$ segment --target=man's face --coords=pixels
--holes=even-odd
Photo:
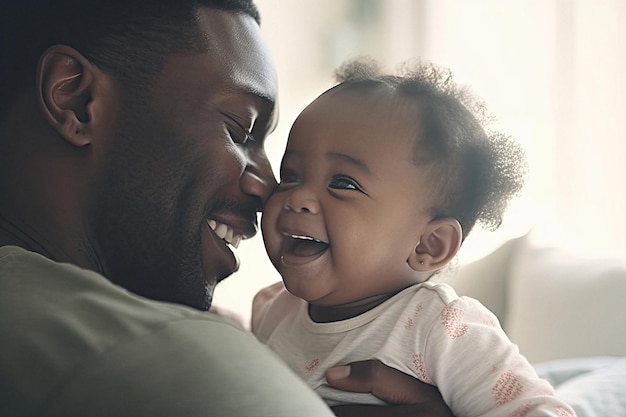
[[[153,89],[151,99],[140,110],[123,105],[116,136],[106,158],[102,180],[105,185],[95,204],[98,220],[95,227],[104,273],[108,278],[134,292],[150,298],[186,304],[201,309],[209,308],[214,287],[218,282],[238,269],[239,262],[232,250],[241,239],[252,237],[256,232],[256,217],[275,186],[275,180],[264,150],[264,139],[276,124],[275,100],[277,92],[276,73],[263,44],[257,24],[248,16],[209,9],[200,9],[200,26],[208,38],[209,52],[200,54],[170,56]]]

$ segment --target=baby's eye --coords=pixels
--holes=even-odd
[[[328,186],[329,188],[334,189],[354,190],[361,191],[361,188],[356,181],[349,177],[345,176],[334,176],[331,180]]]

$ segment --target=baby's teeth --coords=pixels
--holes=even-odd
[[[241,243],[242,237],[241,235],[240,235],[235,235],[231,244],[234,248],[238,248],[240,241]]]
[[[215,234],[221,239],[223,239],[226,235],[228,231],[228,227],[226,225],[222,224],[220,224],[215,230]]]
[[[212,230],[215,230],[217,225],[216,221],[214,220],[207,220],[207,223]]]
[[[227,230],[226,236],[225,234],[224,240],[230,244],[233,238],[233,230],[229,228]]]

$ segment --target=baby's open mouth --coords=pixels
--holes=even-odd
[[[286,240],[285,248],[285,252],[293,256],[306,257],[313,256],[321,253],[329,247],[329,244],[313,237],[301,235],[289,235]]]

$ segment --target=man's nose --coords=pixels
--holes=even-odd
[[[250,158],[240,179],[240,186],[243,192],[249,195],[258,197],[260,201],[259,212],[264,207],[269,197],[275,189],[277,185],[269,160],[264,152],[258,152],[254,158]]]
[[[320,209],[318,200],[312,191],[303,186],[298,186],[293,189],[287,197],[283,206],[284,210],[291,211],[298,213],[305,213],[318,214]]]

